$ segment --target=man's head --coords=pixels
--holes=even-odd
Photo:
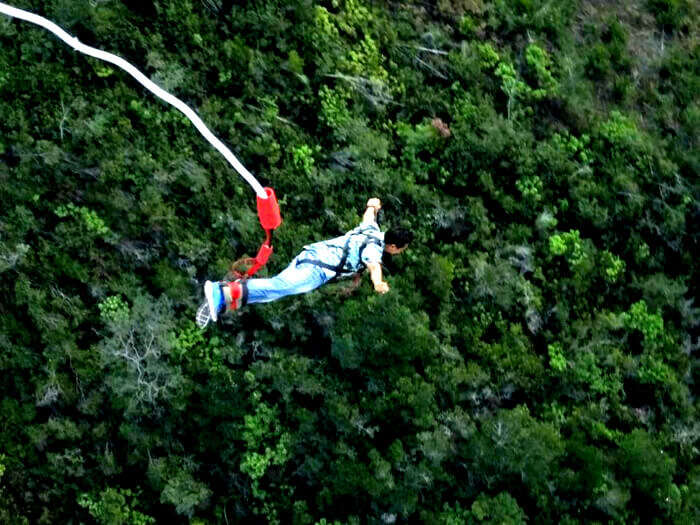
[[[405,250],[410,242],[413,240],[413,232],[399,228],[397,229],[393,229],[386,231],[384,238],[385,247],[384,251],[392,255],[396,255],[399,254]]]

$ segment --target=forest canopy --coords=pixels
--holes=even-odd
[[[76,53],[41,27],[0,16],[0,523],[132,523],[457,524],[549,522],[696,523],[700,520],[699,420],[697,395],[700,312],[697,304],[700,207],[700,56],[697,3],[687,0],[466,0],[410,1],[330,0],[12,0],[9,4],[45,16],[85,43],[123,57],[165,89],[188,103],[256,176],[278,194],[284,220],[275,237],[275,255],[261,275],[277,274],[305,244],[339,235],[358,225],[368,197],[382,198],[381,226],[410,228],[416,238],[404,255],[384,258],[391,292],[378,296],[367,281],[353,293],[343,281],[309,294],[248,307],[203,332],[193,323],[205,279],[222,279],[234,259],[255,253],[262,237],[255,211],[254,194],[180,112],[164,104],[116,67]]]

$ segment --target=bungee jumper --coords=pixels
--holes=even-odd
[[[159,87],[131,64],[116,55],[86,45],[46,18],[0,2],[0,13],[35,24],[46,29],[78,52],[110,63],[125,71],[152,93],[184,114],[211,145],[220,152],[229,163],[256,193],[259,219],[267,235],[255,258],[249,260],[252,266],[236,280],[219,282],[207,281],[204,286],[206,301],[199,307],[196,317],[197,324],[203,328],[212,320],[216,321],[222,313],[239,309],[246,304],[269,302],[288,295],[306,293],[324,284],[368,269],[375,289],[379,293],[386,293],[390,288],[382,277],[381,261],[383,253],[400,254],[412,239],[412,232],[400,229],[392,230],[382,233],[376,221],[376,216],[382,204],[378,198],[369,199],[361,224],[341,237],[308,245],[279,275],[269,279],[251,279],[252,275],[267,262],[273,251],[271,234],[282,222],[278,203],[274,191],[268,187],[264,188],[227,147],[207,127],[195,112],[181,100]]]
[[[381,207],[381,201],[377,198],[372,198],[367,201],[366,209],[359,225],[342,236],[308,245],[291,262],[286,269],[274,277],[249,279],[247,275],[233,281],[206,281],[204,288],[206,302],[198,309],[197,324],[203,328],[210,320],[217,321],[220,315],[237,310],[248,304],[271,302],[290,295],[306,293],[330,282],[357,274],[367,269],[376,292],[382,294],[389,292],[389,284],[383,279],[381,262],[383,254],[398,255],[404,251],[413,238],[413,233],[403,229],[392,229],[382,232],[377,223],[377,215]]]

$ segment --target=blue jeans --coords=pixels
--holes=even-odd
[[[317,266],[306,263],[297,265],[298,259],[305,258],[308,254],[302,253],[295,258],[286,269],[274,277],[249,279],[247,283],[248,296],[247,304],[270,302],[289,295],[305,293],[320,287],[328,281],[329,277],[323,269]]]

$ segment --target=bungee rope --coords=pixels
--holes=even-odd
[[[253,266],[246,272],[247,277],[251,275],[266,263],[272,252],[271,238],[273,230],[281,224],[281,218],[278,204],[274,191],[270,188],[264,188],[225,145],[212,133],[196,113],[182,101],[158,86],[127,61],[115,55],[86,45],[46,18],[0,2],[0,13],[38,25],[48,30],[71,47],[79,52],[110,63],[120,68],[128,73],[147,89],[162,100],[173,106],[185,115],[212,146],[219,151],[234,169],[253,189],[257,196],[257,209],[261,224],[266,233],[266,238],[254,260]]]
[[[267,199],[268,196],[263,187],[226,146],[211,132],[195,112],[181,100],[159,87],[132,65],[120,57],[115,55],[83,44],[76,38],[70,35],[54,23],[45,18],[23,10],[15,8],[0,2],[0,12],[9,16],[27,21],[45,28],[74,49],[82,53],[113,64],[127,72],[146,88],[159,98],[173,106],[185,115],[210,144],[220,152],[237,172],[246,180],[260,198]]]

